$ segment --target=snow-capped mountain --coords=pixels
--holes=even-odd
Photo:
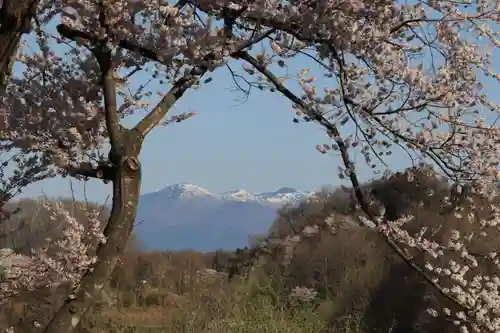
[[[296,203],[314,195],[314,193],[310,192],[306,192],[298,191],[295,189],[287,187],[283,187],[273,192],[265,192],[257,194],[256,196],[260,201],[264,202],[268,202],[275,205],[282,205],[286,203]]]
[[[265,204],[280,205],[287,203],[294,203],[312,196],[313,192],[304,192],[288,187],[284,187],[271,192],[252,193],[243,189],[225,192],[219,195],[212,194],[211,192],[199,186],[188,183],[173,184],[155,193],[160,194],[160,192],[164,200],[172,200],[205,197],[211,197],[224,200],[246,202],[257,202]]]
[[[295,203],[313,194],[309,192],[301,192],[294,189],[285,187],[273,192],[251,193],[245,190],[239,190],[227,192],[217,195],[199,186],[188,183],[183,183],[168,186],[158,191],[141,195],[137,214],[135,232],[139,240],[143,242],[147,248],[154,250],[168,250],[190,249],[201,251],[213,251],[220,248],[227,249],[233,249],[246,246],[250,235],[267,233],[276,216],[277,208],[286,203]]]
[[[233,190],[235,191],[231,191],[225,192],[221,194],[221,198],[224,200],[232,200],[245,202],[252,201],[258,201],[259,199],[256,195],[249,192],[245,190]]]
[[[207,190],[198,186],[188,183],[181,183],[177,184],[171,185],[155,193],[161,193],[164,200],[170,200],[185,199],[208,196],[211,197],[216,197]]]

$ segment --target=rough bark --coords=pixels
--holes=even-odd
[[[45,331],[50,333],[73,332],[89,308],[94,304],[94,300],[99,299],[104,285],[114,269],[118,258],[125,246],[132,229],[136,214],[136,210],[139,198],[141,178],[141,169],[139,157],[142,141],[142,135],[134,130],[125,130],[121,134],[120,152],[114,157],[120,159],[119,164],[115,166],[115,178],[113,182],[113,204],[110,217],[104,232],[107,242],[99,247],[97,254],[99,261],[82,279],[75,294],[71,295],[46,327]]]
[[[0,12],[0,90],[4,90],[12,74],[12,69],[15,57],[22,35],[31,31],[31,21],[36,14],[36,10],[40,0],[4,0]]]

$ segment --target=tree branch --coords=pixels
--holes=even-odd
[[[204,69],[193,69],[190,73],[174,83],[174,85],[151,112],[147,115],[135,126],[134,130],[141,134],[142,136],[146,136],[165,116],[178,99],[179,100],[184,94],[196,81],[197,77],[203,76],[207,70],[206,68]]]
[[[204,75],[209,68],[204,67],[195,67],[191,72],[176,82],[167,94],[162,99],[154,109],[137,124],[134,130],[144,136],[156,126],[164,117],[179,98],[195,83],[196,79]],[[101,67],[106,109],[106,121],[111,140],[112,147],[117,145],[115,141],[119,135],[120,129],[118,122],[118,116],[116,110],[116,89],[114,80],[112,74],[110,60],[111,56],[109,51],[104,52],[101,50],[94,53]],[[57,26],[58,32],[64,37],[74,40],[79,38],[83,38],[95,43],[99,43],[98,37],[93,34],[76,30],[62,24]],[[129,41],[124,40],[119,42],[119,46],[132,52],[136,52],[153,61],[162,62],[162,57],[155,52]],[[275,31],[273,28],[250,40],[237,43],[235,52],[238,52],[262,40]],[[214,61],[213,54],[208,54],[204,60],[207,61]]]
[[[4,0],[0,10],[0,90],[5,89],[10,78],[15,57],[22,35],[31,31],[31,20],[36,14],[36,9],[40,0]]]
[[[156,61],[160,63],[164,63],[163,58],[159,56],[156,52],[143,47],[135,43],[130,40],[123,40],[119,42],[118,46],[122,48],[141,55],[153,61]],[[92,43],[98,43],[99,39],[98,39],[97,35],[90,33],[77,30],[71,28],[63,24],[59,24],[56,29],[60,35],[64,37],[72,40],[76,40],[80,38],[88,40]]]
[[[69,175],[74,176],[81,176],[91,178],[104,179],[102,180],[114,181],[116,168],[110,165],[106,164],[101,164],[94,168],[90,163],[84,163],[77,167],[68,167],[65,169]]]
[[[103,48],[105,47],[98,47],[93,53],[97,60],[101,69],[101,83],[103,87],[105,110],[105,114],[106,124],[110,139],[111,145],[111,153],[119,146],[119,142],[121,127],[117,109],[116,88],[116,84],[113,75],[113,70],[111,60],[111,51]],[[110,160],[114,163],[117,161]]]
[[[337,127],[331,123],[320,113],[313,110],[302,100],[282,84],[278,78],[273,73],[263,66],[260,62],[245,51],[235,53],[235,57],[242,59],[248,62],[252,65],[275,85],[276,89],[306,112],[307,115],[327,129],[329,135],[337,144],[341,153],[341,157],[346,168],[356,196],[363,210],[368,215],[371,220],[376,218],[369,212],[369,208],[363,197],[359,181],[354,170],[354,165],[350,160],[347,147],[341,136]]]
[[[363,211],[367,216],[375,225],[380,226],[381,222],[372,214],[361,190],[359,181],[355,172],[353,163],[349,159],[348,149],[341,137],[337,127],[329,122],[320,112],[314,110],[296,95],[282,84],[279,79],[256,59],[246,52],[242,51],[236,54],[235,57],[242,59],[248,62],[273,83],[276,89],[306,112],[307,115],[327,129],[329,136],[335,141],[339,148],[345,168],[348,170],[350,180],[353,186],[356,198]],[[466,310],[471,310],[460,302],[454,297],[445,292],[442,287],[420,268],[404,251],[393,239],[386,237],[382,237],[385,241],[396,253],[404,262],[412,268],[423,278],[430,284],[444,297]]]
[[[204,75],[208,69],[207,67],[200,67],[192,68],[191,72],[176,82],[170,90],[162,99],[155,108],[138,123],[134,129],[144,136],[156,126],[165,116],[178,99],[182,97],[186,90],[190,88],[196,81],[196,80]],[[237,45],[236,50],[232,55],[235,55],[250,46],[262,40],[274,32],[274,28],[263,33],[248,41],[244,41]],[[209,54],[203,59],[208,62],[214,61],[213,54]]]

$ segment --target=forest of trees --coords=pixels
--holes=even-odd
[[[360,226],[356,221],[362,216],[354,207],[355,200],[342,189],[325,191],[316,198],[305,200],[297,206],[285,206],[279,211],[268,236],[262,237],[252,246],[232,252],[201,253],[193,252],[143,252],[131,242],[127,250],[122,254],[102,297],[80,327],[78,332],[145,332],[152,333],[169,331],[190,332],[328,332],[347,330],[358,333],[371,332],[453,332],[457,327],[445,318],[434,318],[427,313],[428,309],[447,304],[451,309],[455,307],[394,253],[377,231]],[[466,225],[449,209],[440,204],[454,191],[447,182],[429,173],[412,170],[416,181],[409,182],[407,173],[362,185],[366,192],[374,193],[373,206],[388,207],[393,203],[391,197],[396,192],[401,203],[395,213],[410,214],[416,218],[410,229],[430,228],[435,240],[446,239],[454,229],[468,234],[474,226]],[[9,321],[24,331],[29,331],[39,319],[49,317],[63,297],[66,285],[51,290],[36,290],[3,303],[1,321]],[[491,233],[487,239],[469,244],[472,252],[488,253],[496,249],[500,235]],[[40,201],[23,201],[22,205],[39,208],[27,210],[42,216],[49,212]],[[419,250],[412,253],[415,261],[424,264],[425,257]],[[484,261],[480,266],[485,273],[496,269]],[[52,230],[46,228],[38,234],[38,240],[43,240]],[[86,204],[66,200],[67,209]],[[30,238],[32,234],[19,231],[17,239]],[[25,217],[25,228],[36,219]],[[292,238],[299,236],[299,241],[291,242]],[[430,199],[428,195],[429,190],[435,193]]]

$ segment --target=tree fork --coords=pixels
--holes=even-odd
[[[93,305],[95,300],[99,298],[106,281],[108,280],[114,269],[119,256],[122,252],[132,230],[136,214],[136,208],[139,200],[141,180],[141,166],[139,160],[139,154],[141,149],[143,138],[141,134],[134,130],[126,130],[121,133],[121,142],[119,151],[120,163],[115,166],[115,178],[113,182],[113,203],[110,216],[104,232],[107,242],[99,246],[97,252],[98,261],[87,272],[76,287],[74,293],[70,296],[45,328],[44,333],[69,333],[75,331],[82,318]]]
[[[113,179],[113,198],[111,214],[104,232],[107,242],[99,246],[96,253],[98,260],[95,264],[91,266],[62,306],[51,319],[43,333],[70,333],[75,332],[82,318],[92,306],[112,274],[119,256],[124,249],[133,227],[140,193],[141,177],[141,167],[139,156],[144,137],[161,121],[172,107],[197,80],[205,74],[208,68],[195,67],[186,75],[174,83],[173,87],[151,111],[133,129],[127,129],[120,125],[117,107],[115,82],[112,74],[111,53],[104,43],[90,34],[89,36],[94,43],[101,44],[93,52],[101,68],[101,75],[105,102],[106,124],[111,144],[111,149],[109,155],[110,166],[106,168],[107,173],[105,179]],[[244,41],[236,47],[237,51],[242,50],[263,39],[274,30],[269,30],[248,41]],[[81,33],[71,29],[67,29],[62,25],[58,25],[58,31],[67,38],[75,38]],[[97,175],[100,168],[86,172],[74,170],[76,174],[91,176]],[[209,54],[205,60],[211,60],[213,55]],[[140,52],[144,57],[150,53]],[[132,50],[137,51],[138,47],[133,46]],[[121,47],[128,46],[120,43]]]

